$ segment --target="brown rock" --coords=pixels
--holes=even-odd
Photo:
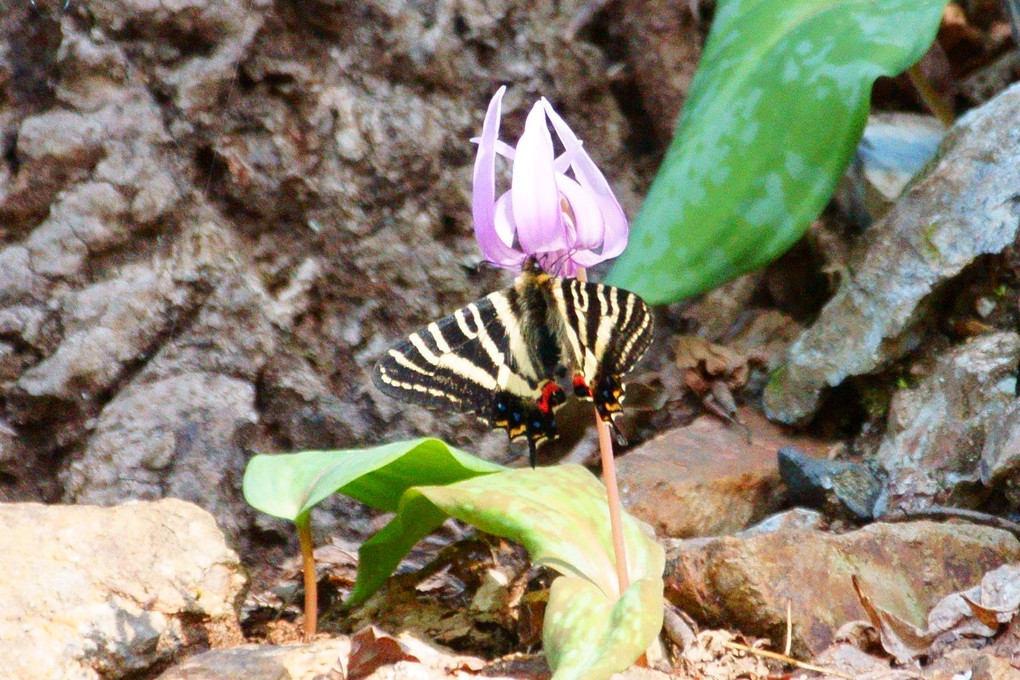
[[[618,461],[618,476],[625,504],[631,513],[652,525],[660,536],[685,537],[724,534],[739,530],[777,510],[782,500],[776,453],[781,446],[793,445],[817,455],[824,455],[826,444],[804,437],[792,437],[751,409],[740,410],[739,417],[747,429],[727,423],[713,416],[699,418],[690,425],[669,431],[637,448]]]
[[[792,601],[793,640],[795,652],[816,654],[831,644],[834,632],[846,622],[867,617],[852,586],[851,577],[856,574],[874,603],[923,629],[928,612],[945,596],[979,583],[985,572],[1020,558],[1020,541],[1006,531],[978,526],[918,522],[900,524],[875,524],[844,535],[791,529],[742,539],[728,537],[675,542],[667,548],[666,591],[668,599],[696,618],[710,625],[737,627],[745,633],[768,636],[780,644],[785,636],[787,598]]]
[[[194,505],[169,498],[158,502],[139,502],[110,508],[18,504],[0,505],[0,526],[4,526],[4,543],[0,558],[0,676],[8,680],[111,679],[127,676],[166,660],[191,645],[234,642],[241,637],[235,607],[245,582],[237,556],[227,545],[212,516]]]

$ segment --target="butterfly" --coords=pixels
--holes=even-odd
[[[579,399],[592,401],[600,418],[609,423],[620,414],[624,388],[622,380],[644,353],[652,338],[652,316],[646,303],[637,295],[615,287],[553,276],[543,271],[532,257],[528,259],[512,287],[492,293],[417,331],[393,347],[374,365],[373,380],[382,393],[429,408],[473,413],[494,427],[505,429],[511,440],[526,438],[531,466],[535,466],[537,446],[558,436],[554,414],[568,399],[561,382]]]

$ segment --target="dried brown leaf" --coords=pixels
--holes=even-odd
[[[927,652],[935,636],[919,628],[875,604],[863,591],[856,575],[851,578],[853,586],[872,623],[879,632],[883,648],[901,663],[907,663]]]
[[[733,349],[713,343],[696,336],[678,336],[675,347],[676,365],[681,372],[689,370],[697,371],[707,379],[719,378],[724,380],[731,389],[737,389],[746,383],[749,371],[747,357]]]
[[[352,636],[351,645],[351,651],[347,666],[349,680],[355,680],[369,676],[381,667],[394,664],[399,661],[419,661],[418,657],[408,653],[398,640],[374,626],[368,626]]]
[[[728,632],[721,630],[705,630],[697,634],[693,643],[686,646],[677,663],[687,676],[709,680],[735,680],[739,678],[754,680],[769,677],[769,668],[762,658],[743,652],[734,650],[726,646],[739,638]],[[764,641],[756,641],[748,646],[757,646]]]
[[[352,638],[351,652],[348,664],[348,680],[356,680],[369,676],[381,667],[403,662],[415,663],[427,668],[437,670],[446,675],[461,671],[474,673],[486,667],[486,662],[476,657],[461,655],[452,655],[435,648],[429,644],[406,633],[394,637],[373,626],[369,626],[355,634]]]

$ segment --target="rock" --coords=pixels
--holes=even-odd
[[[156,499],[168,494],[196,502],[217,515],[232,534],[243,526],[242,517],[235,508],[244,508],[239,485],[247,458],[240,445],[240,428],[257,421],[254,388],[249,382],[226,376],[196,372],[137,385],[123,391],[103,412],[96,425],[96,431],[83,455],[72,461],[61,477],[65,485],[65,499],[70,502],[111,504],[123,498]],[[160,404],[160,409],[148,408],[152,404]]]
[[[879,482],[865,466],[850,461],[817,459],[805,455],[793,447],[784,447],[778,451],[779,473],[788,491],[790,502],[824,511],[830,516],[861,520],[871,519],[874,515],[873,510],[881,489]]]
[[[899,391],[894,395],[887,419],[887,430],[874,459],[886,478],[885,487],[875,509],[877,516],[894,509],[910,510],[935,505],[976,507],[988,493],[982,485],[980,464],[986,441],[1000,424],[1000,418],[1007,408],[1016,402],[1017,370],[1020,359],[1020,336],[1010,331],[975,337],[948,351],[936,361],[930,373],[913,388]]]
[[[866,226],[883,216],[908,183],[934,155],[945,133],[945,127],[933,116],[904,113],[879,113],[870,116],[852,161],[837,189],[835,199],[845,214],[858,225]]]
[[[1014,399],[1005,409],[989,426],[982,453],[980,466],[981,480],[986,486],[1001,488],[1014,508],[1020,508],[1020,400]]]
[[[867,618],[850,581],[855,573],[870,596],[879,605],[923,629],[929,610],[944,596],[979,583],[985,572],[1020,558],[1020,541],[1006,531],[979,526],[924,522],[896,524],[874,524],[848,534],[836,535],[817,531],[787,530],[742,539],[731,537],[670,542],[667,546],[666,598],[705,624],[740,628],[743,633],[770,637],[780,645],[786,632],[786,599],[792,600],[794,654],[819,653],[832,642],[833,634],[845,622]]]
[[[707,22],[701,19],[696,5],[665,0],[626,0],[619,5],[620,18],[609,23],[610,30],[622,34],[621,38],[626,43],[625,54],[630,68],[633,85],[637,90],[658,137],[664,144],[672,138],[677,118],[695,72],[707,31]]]
[[[714,416],[701,417],[688,426],[671,430],[645,443],[618,460],[618,476],[623,501],[629,512],[652,525],[658,536],[684,537],[723,534],[737,531],[777,510],[783,498],[775,452],[781,447],[797,443],[820,455],[824,455],[825,444],[803,437],[791,437],[749,408],[743,408],[738,415],[747,430],[736,424],[729,424]]]
[[[798,529],[803,530],[819,530],[824,528],[825,519],[820,512],[803,508],[794,508],[789,510],[775,514],[748,528],[735,533],[735,537],[742,538],[767,534],[779,531]]]
[[[791,346],[785,366],[774,374],[765,393],[765,407],[769,417],[784,423],[804,423],[813,415],[826,389],[841,384],[846,378],[874,372],[919,346],[925,309],[934,302],[937,291],[980,255],[1000,252],[1016,240],[1020,219],[1020,203],[1016,199],[1016,187],[1020,185],[1020,133],[1015,114],[1020,105],[1020,83],[960,119],[947,135],[936,159],[908,189],[883,220],[870,227],[847,267],[853,276],[844,276],[834,297],[825,305],[814,324]]]
[[[350,654],[351,644],[349,638],[321,640],[306,644],[288,645],[247,645],[225,649],[212,650],[192,657],[162,673],[157,680],[235,680],[240,677],[249,680],[311,680],[324,677],[342,661],[346,661]]]
[[[45,506],[37,504],[0,504],[0,525],[6,528],[0,557],[0,676],[11,680],[112,679],[133,676],[190,648],[237,642],[241,636],[235,608],[245,582],[238,558],[209,514],[190,503],[169,499],[104,508],[88,506]]]

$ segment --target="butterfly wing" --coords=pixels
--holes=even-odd
[[[651,312],[646,303],[637,295],[615,287],[569,279],[556,279],[551,289],[554,302],[553,313],[557,316],[565,346],[564,353],[573,359],[575,393],[582,398],[592,397],[601,418],[608,420],[621,410],[620,401],[623,394],[622,377],[631,370],[644,353],[651,342],[653,325]]]
[[[540,375],[524,328],[519,297],[515,288],[491,294],[412,334],[404,341],[391,348],[375,366],[373,380],[379,389],[390,396],[429,408],[448,409],[475,414],[495,427],[506,429],[511,439],[527,437],[534,458],[535,447],[544,439],[555,437],[555,425],[550,408],[540,408],[540,403],[547,404],[548,380]]]

